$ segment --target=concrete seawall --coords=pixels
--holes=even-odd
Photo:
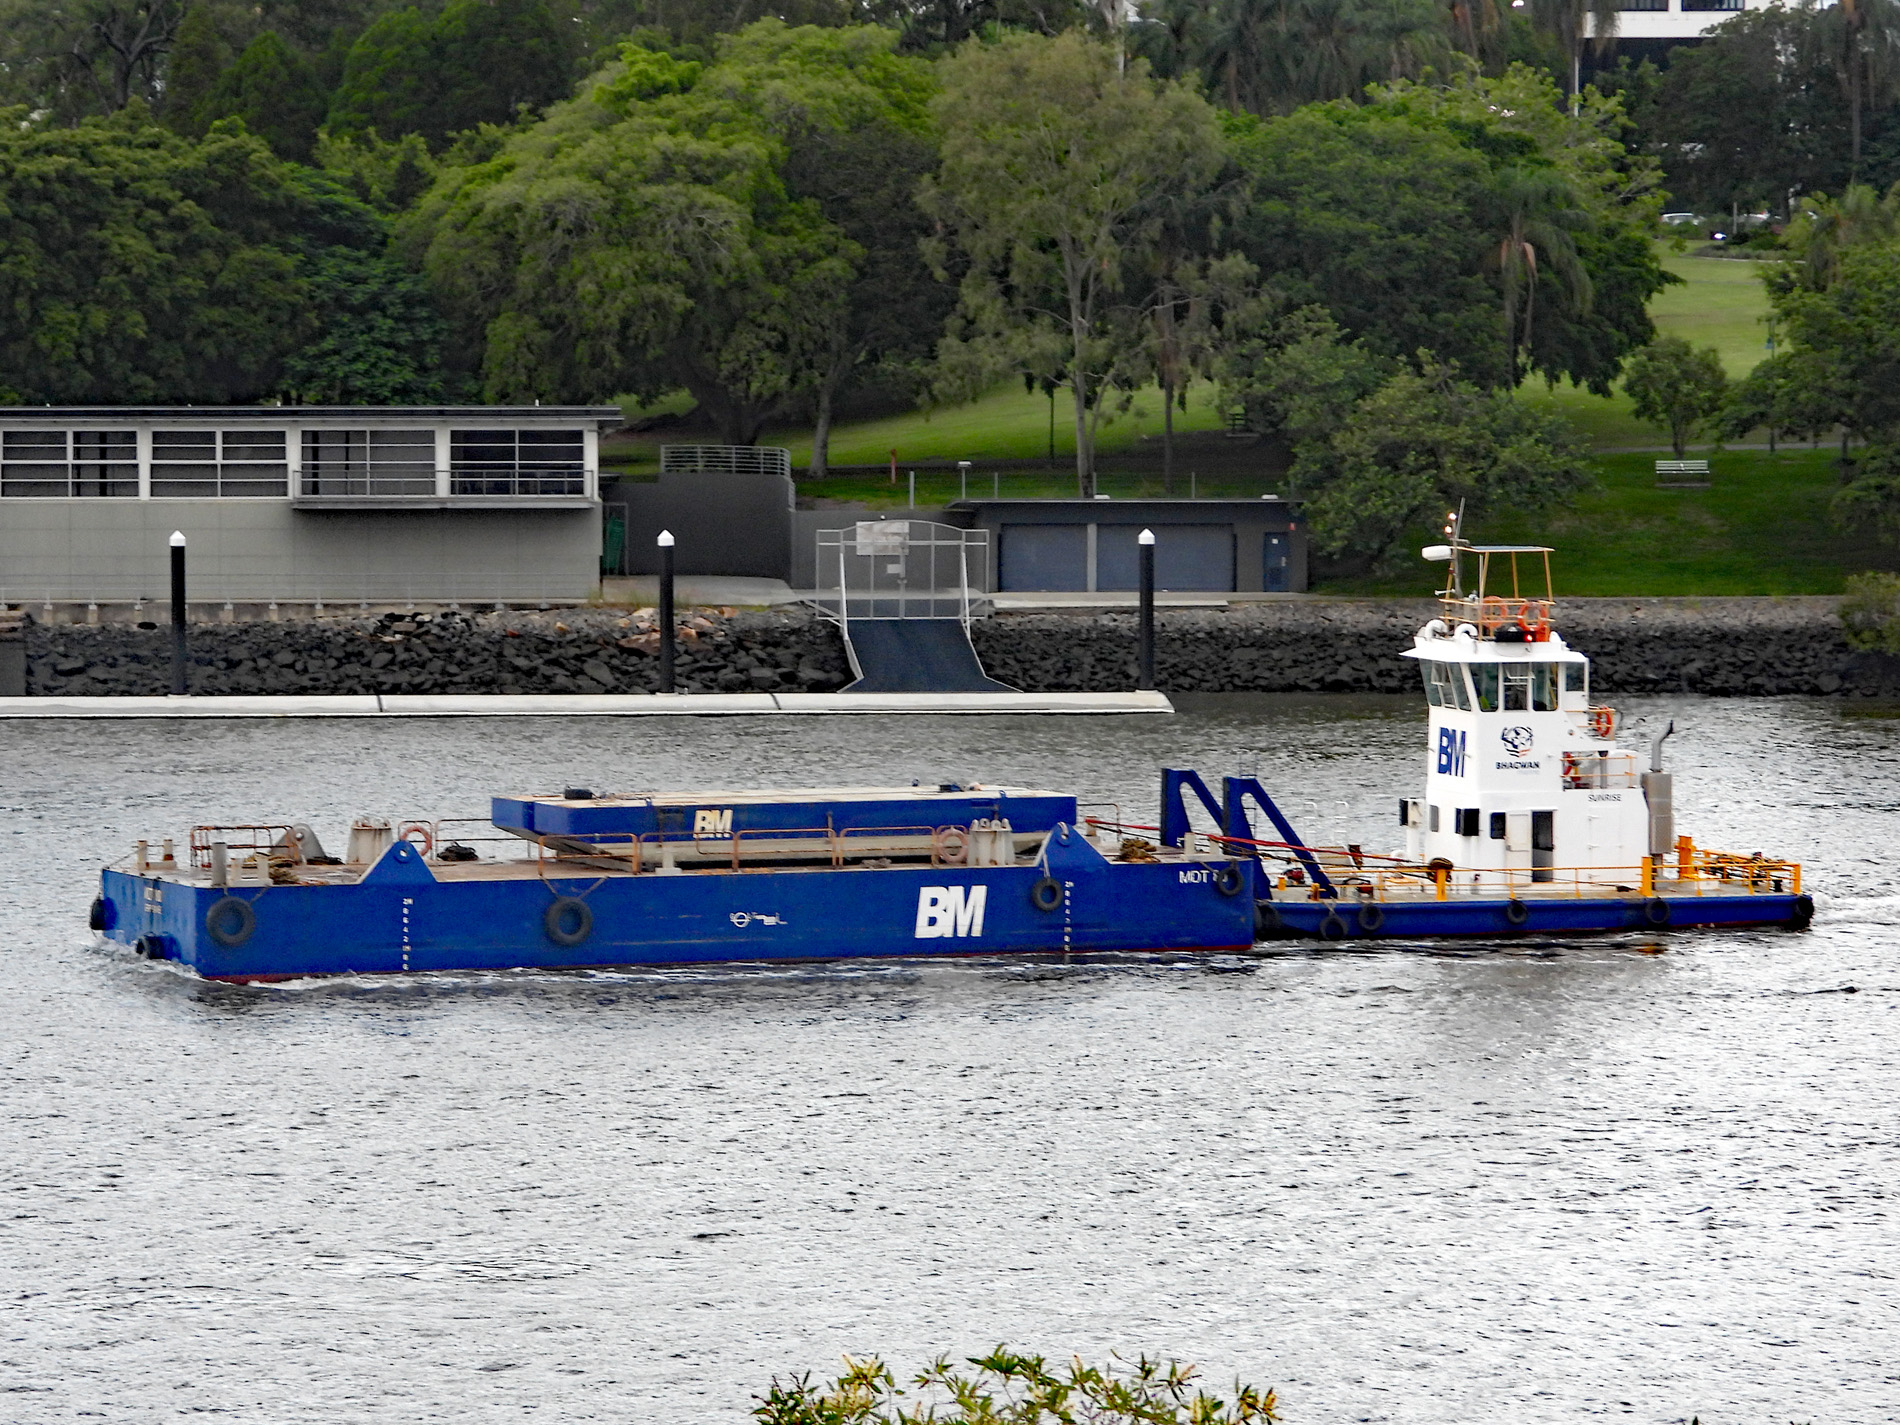
[[[586,609],[547,613],[411,614],[193,626],[191,691],[207,695],[464,694],[568,695],[653,691],[659,683],[651,621],[620,610]],[[1593,658],[1593,687],[1602,694],[1682,691],[1729,695],[1900,694],[1900,672],[1893,660],[1852,653],[1842,636],[1833,598],[1572,601],[1560,605],[1558,626],[1570,643]],[[1203,610],[1162,610],[1158,616],[1158,684],[1167,692],[1277,691],[1412,692],[1420,686],[1415,666],[1397,656],[1436,609],[1432,602],[1316,599]],[[843,647],[833,626],[795,610],[766,613],[695,610],[679,646],[678,685],[683,692],[830,693],[851,680]],[[1133,613],[1006,613],[978,624],[975,643],[991,675],[1028,692],[1108,692],[1134,686],[1135,636]],[[27,691],[36,696],[152,696],[168,690],[169,630],[117,626],[33,625],[26,630]]]

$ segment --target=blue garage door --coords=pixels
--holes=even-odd
[[[1232,591],[1235,587],[1234,538],[1230,525],[1163,525],[1154,527],[1156,538],[1156,587],[1165,591]],[[1138,525],[1101,525],[1098,534],[1097,559],[1097,588],[1101,590],[1133,590],[1139,587]]]
[[[1078,591],[1087,589],[1087,527],[1083,525],[1010,525],[1001,529],[1000,588],[1005,591]]]

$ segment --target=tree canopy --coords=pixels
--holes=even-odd
[[[1213,108],[1184,84],[1152,81],[1139,59],[1122,69],[1109,48],[1072,33],[1051,38],[1015,34],[994,45],[967,45],[946,65],[936,115],[943,134],[941,174],[925,189],[925,203],[945,226],[966,262],[960,288],[960,317],[946,340],[945,362],[970,391],[1015,371],[1061,376],[1071,389],[1079,492],[1093,494],[1093,436],[1107,390],[1130,381],[1147,348],[1144,318],[1155,297],[1143,261],[1160,240],[1170,198],[1192,194],[1211,181],[1222,159]]]
[[[0,296],[0,382],[14,401],[92,404],[150,401],[243,402],[279,393],[294,363],[312,364],[314,343],[352,341],[361,357],[375,345],[369,336],[338,331],[355,319],[326,296],[335,287],[327,271],[346,259],[370,270],[388,258],[383,220],[311,173],[284,164],[235,120],[216,124],[202,140],[184,138],[132,111],[66,128],[33,124],[17,110],[0,114]],[[424,374],[436,366],[426,328],[398,348]],[[370,399],[378,388],[341,380],[328,386],[351,399]],[[411,312],[428,308],[418,293],[411,297]]]
[[[594,398],[626,391],[656,394],[685,385],[731,441],[750,444],[769,416],[807,393],[835,347],[864,251],[810,198],[794,198],[784,176],[789,154],[801,135],[880,127],[924,133],[931,79],[928,65],[896,55],[893,34],[874,27],[830,30],[763,21],[726,40],[706,66],[632,44],[577,97],[476,162],[449,166],[409,223],[414,242],[480,365],[481,388],[493,399]]]
[[[452,0],[437,14],[407,8],[381,16],[350,48],[341,82],[330,102],[328,124],[335,134],[374,132],[387,139],[414,132],[437,146],[453,133],[512,120],[520,108],[539,109],[567,94],[574,67],[568,41],[544,0]]]
[[[1648,240],[1659,197],[1654,163],[1628,154],[1615,136],[1621,113],[1614,101],[1591,94],[1568,114],[1550,80],[1516,66],[1495,80],[1472,75],[1438,87],[1400,83],[1375,91],[1370,103],[1311,105],[1281,119],[1226,118],[1231,146],[1250,188],[1235,238],[1266,279],[1295,304],[1320,303],[1372,350],[1397,358],[1428,348],[1487,385],[1511,385],[1525,369],[1607,394],[1625,355],[1654,337],[1646,301],[1669,280]]]

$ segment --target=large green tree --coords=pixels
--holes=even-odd
[[[1838,191],[1851,175],[1850,114],[1834,75],[1835,49],[1825,15],[1806,6],[1774,6],[1743,12],[1715,27],[1701,44],[1676,50],[1656,83],[1653,96],[1637,110],[1640,143],[1655,153],[1666,168],[1669,187],[1680,204],[1714,214],[1766,205],[1780,212],[1789,195],[1816,190]]]
[[[1318,551],[1363,565],[1387,560],[1407,537],[1431,529],[1446,509],[1464,508],[1470,518],[1501,511],[1528,512],[1549,508],[1589,483],[1586,453],[1567,423],[1500,392],[1487,392],[1457,377],[1455,370],[1420,357],[1418,369],[1403,369],[1343,412],[1329,431],[1300,445],[1293,472],[1307,494],[1305,509]]]
[[[289,235],[309,312],[309,335],[285,355],[274,393],[296,403],[394,405],[440,401],[447,393],[440,355],[446,327],[424,276],[403,262],[394,248],[389,219],[348,192],[331,175],[299,169],[294,176],[302,197],[296,229]]]
[[[230,401],[254,399],[274,385],[284,356],[307,334],[311,322],[294,255],[278,243],[297,203],[285,173],[261,142],[235,129],[190,142],[134,114],[57,129],[36,125],[14,110],[0,124],[0,253],[0,380],[18,401],[98,404],[144,401]]]
[[[1196,77],[1208,95],[1229,108],[1256,114],[1286,113],[1304,103],[1334,99],[1357,100],[1371,84],[1444,69],[1462,35],[1449,10],[1435,0],[1160,0],[1142,7],[1142,22],[1135,27],[1135,43],[1161,75]]]
[[[486,123],[509,123],[521,108],[537,110],[568,94],[574,68],[570,42],[544,0],[452,0],[437,14],[408,8],[383,15],[351,46],[341,82],[331,100],[328,126],[340,135],[373,131],[388,139],[415,132],[437,146],[450,135]]]
[[[309,163],[328,100],[312,61],[288,45],[275,31],[265,31],[252,41],[193,106],[189,129],[202,132],[220,118],[238,118],[253,133],[264,139],[280,157]]]
[[[846,292],[843,319],[832,324],[813,393],[814,425],[810,474],[823,477],[828,467],[829,437],[838,402],[855,388],[882,387],[887,393],[916,396],[926,379],[926,367],[955,299],[955,288],[937,280],[922,255],[930,224],[915,199],[920,182],[936,167],[937,151],[931,136],[903,123],[881,120],[854,127],[802,125],[788,135],[785,173],[788,194],[795,200],[812,200],[858,251]]]
[[[18,103],[65,120],[117,112],[135,100],[153,105],[162,95],[165,63],[186,15],[186,0],[6,0],[0,0],[0,103]]]
[[[293,370],[342,369],[321,354],[325,343],[349,345],[363,370],[376,366],[377,331],[363,324],[372,308],[421,323],[415,334],[393,333],[377,379],[336,379],[319,388],[336,399],[372,399],[380,392],[426,389],[434,373],[426,300],[402,285],[381,218],[307,170],[282,163],[236,122],[221,123],[196,141],[157,125],[136,110],[67,127],[31,121],[19,109],[0,112],[0,388],[14,401],[81,404],[246,402],[318,388],[291,382]],[[346,289],[367,280],[379,288],[376,299],[349,306]],[[406,363],[421,379],[408,384],[386,380],[390,360]]]
[[[1108,391],[1128,382],[1147,359],[1147,313],[1154,295],[1145,260],[1161,239],[1170,201],[1212,182],[1222,157],[1213,109],[1184,83],[1155,82],[1140,59],[1124,65],[1114,49],[1073,32],[1050,38],[1018,33],[991,45],[971,42],[945,63],[936,113],[943,135],[943,168],[924,196],[965,265],[960,287],[960,321],[946,340],[943,359],[953,388],[971,392],[1012,371],[1060,376],[1071,389],[1079,492],[1094,493],[1094,437]]]
[[[1663,337],[1632,355],[1623,385],[1637,417],[1667,427],[1674,453],[1679,460],[1685,456],[1687,442],[1704,423],[1720,413],[1728,383],[1719,353],[1712,346],[1697,350],[1681,337]]]
[[[575,98],[476,162],[448,164],[408,228],[462,335],[455,345],[477,354],[481,387],[492,399],[589,398],[687,388],[730,442],[749,445],[772,415],[807,399],[838,357],[866,250],[826,215],[821,198],[794,196],[786,177],[791,150],[801,135],[884,129],[916,137],[928,131],[929,66],[894,54],[895,34],[871,27],[824,29],[763,21],[723,41],[709,66],[632,45]]]
[[[1510,386],[1526,371],[1608,392],[1625,356],[1654,337],[1645,304],[1671,278],[1662,268],[1647,235],[1660,199],[1655,163],[1622,147],[1620,107],[1589,91],[1572,107],[1545,76],[1515,65],[1495,79],[1469,75],[1438,85],[1401,83],[1376,89],[1366,105],[1313,105],[1280,119],[1229,118],[1232,152],[1250,184],[1250,203],[1234,230],[1235,240],[1267,280],[1297,305],[1318,303],[1373,351],[1395,358],[1430,349],[1485,385]]]

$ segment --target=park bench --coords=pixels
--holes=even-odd
[[[1710,484],[1710,465],[1708,459],[1678,460],[1656,460],[1655,465],[1656,485],[1660,488],[1704,488]]]

